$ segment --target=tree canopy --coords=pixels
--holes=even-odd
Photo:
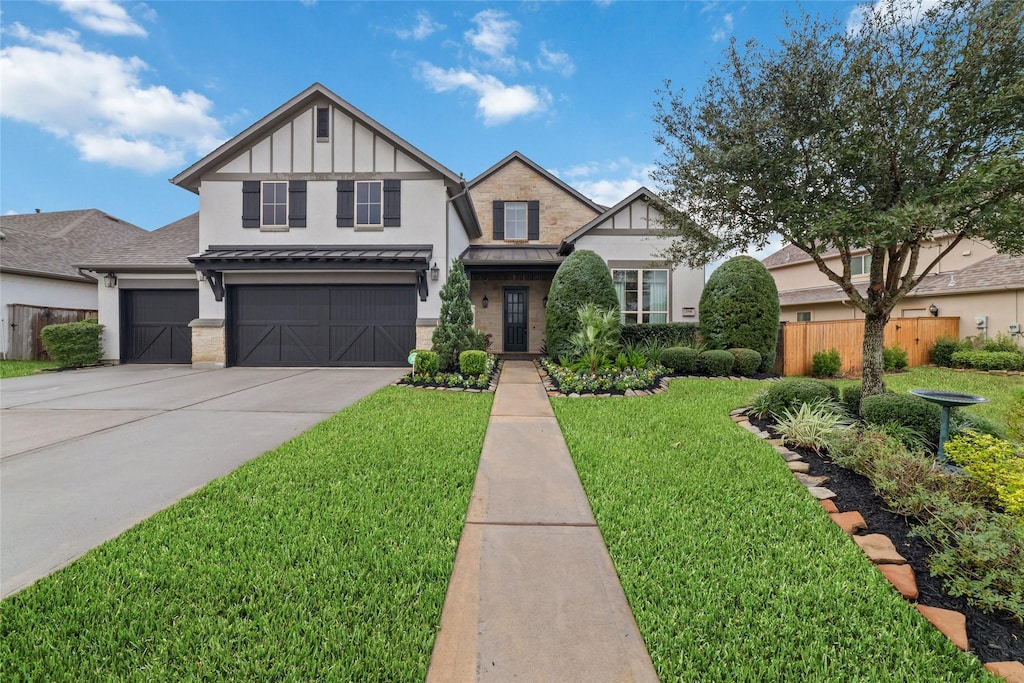
[[[741,48],[733,41],[723,62],[692,99],[667,83],[656,105],[657,139],[666,154],[655,172],[675,210],[665,217],[680,233],[665,255],[696,266],[737,251],[764,247],[775,233],[807,254],[865,315],[864,360],[865,395],[883,391],[881,367],[882,333],[894,307],[963,239],[983,239],[1005,253],[1024,253],[1024,0],[944,0],[927,8],[911,0],[892,0],[864,8],[856,25],[845,26],[805,14],[787,18],[788,35],[772,50],[751,42]],[[866,250],[873,257],[866,291],[852,283],[851,255]],[[922,247],[944,238],[934,257],[923,258]],[[837,253],[842,268],[830,269],[823,256]]]

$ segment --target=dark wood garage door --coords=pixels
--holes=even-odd
[[[416,293],[414,285],[347,285],[259,286],[231,286],[228,291],[229,364],[241,366],[397,366],[405,364],[409,351],[415,347]]]
[[[198,317],[198,294],[196,290],[122,290],[120,294],[121,312],[121,361],[127,363],[192,363],[192,352],[190,322]]]

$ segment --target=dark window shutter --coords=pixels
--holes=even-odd
[[[306,209],[307,205],[306,196],[306,187],[307,181],[303,180],[301,181],[290,181],[288,187],[289,214],[288,219],[288,223],[289,227],[306,227]]]
[[[261,185],[260,181],[243,181],[242,186],[242,228],[260,228],[261,199]]]
[[[339,180],[337,184],[337,227],[354,227],[355,199],[355,180]]]
[[[527,212],[527,222],[528,240],[539,240],[539,201],[535,200],[528,201]]]
[[[383,227],[399,227],[401,223],[401,180],[395,179],[383,181]]]
[[[504,201],[495,200],[493,203],[493,239],[497,241],[504,240]]]

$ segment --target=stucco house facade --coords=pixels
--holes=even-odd
[[[1019,345],[1024,345],[1019,325],[1024,324],[1024,257],[999,254],[986,241],[964,240],[941,260],[929,275],[896,306],[892,317],[959,316],[959,335],[989,337],[998,333],[1015,334]],[[775,280],[779,291],[782,321],[793,322],[863,319],[863,314],[851,304],[845,293],[823,275],[808,255],[791,245],[787,245],[762,261]],[[854,283],[865,289],[870,268],[870,254],[865,251],[854,254],[851,265]],[[929,243],[922,248],[920,263],[930,263],[949,243],[949,236]],[[832,269],[841,270],[838,253],[827,253],[823,257]]]
[[[469,274],[478,327],[491,335],[494,353],[540,352],[544,343],[543,305],[557,265],[578,246],[599,252],[622,282],[623,301],[640,322],[694,321],[704,272],[672,269],[654,258],[664,237],[654,194],[643,189],[610,210],[593,202],[517,152],[468,182],[320,84],[314,84],[173,178],[172,183],[199,195],[199,213],[158,230],[138,244],[144,253],[104,253],[80,265],[102,280],[107,273],[116,276],[116,287],[100,287],[99,316],[108,329],[104,342],[106,359],[123,362],[189,362],[198,366],[403,366],[412,348],[429,348],[440,311],[440,294],[453,259],[461,259]]]

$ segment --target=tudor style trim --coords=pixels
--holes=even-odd
[[[604,213],[606,208],[587,197],[519,152],[514,150],[513,152],[468,182],[468,187],[471,189],[499,171],[513,161],[518,161],[531,169],[598,214]]]

